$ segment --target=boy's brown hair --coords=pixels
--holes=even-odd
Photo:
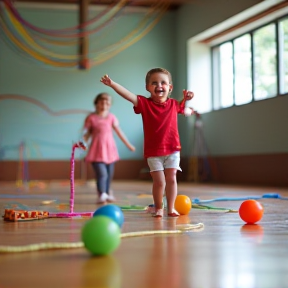
[[[157,73],[163,73],[167,75],[168,75],[169,79],[169,84],[172,84],[172,77],[169,71],[163,68],[157,67],[159,68],[154,68],[148,71],[146,75],[145,82],[147,86],[149,82],[149,80],[152,74]]]

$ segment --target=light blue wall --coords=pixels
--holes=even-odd
[[[288,105],[288,96],[283,96],[237,107],[233,107],[208,113],[202,114],[204,137],[211,155],[227,155],[284,153],[288,153],[288,135],[287,131],[288,117],[287,109]],[[177,83],[178,87],[185,87],[187,84],[187,51],[186,47],[188,39],[214,26],[256,4],[263,1],[255,0],[244,0],[240,1],[226,0],[206,0],[199,2],[183,6],[177,13]],[[182,154],[191,155],[193,150],[193,141],[194,121],[192,117],[180,120],[180,133],[187,136],[182,142],[183,150]],[[201,97],[201,95],[197,95],[194,97]]]
[[[104,63],[89,70],[66,70],[46,68],[42,65],[29,61],[20,54],[16,53],[1,40],[0,47],[0,98],[0,160],[14,160],[19,159],[19,145],[24,140],[26,144],[25,154],[27,159],[69,159],[71,152],[71,143],[79,139],[81,128],[87,112],[56,116],[49,113],[32,101],[36,100],[45,105],[54,112],[64,112],[70,109],[93,111],[93,101],[96,94],[105,91],[111,94],[113,98],[113,105],[111,111],[118,117],[122,129],[131,142],[136,146],[137,152],[131,153],[122,142],[116,138],[121,159],[142,159],[143,137],[141,117],[133,112],[132,104],[124,100],[108,87],[99,82],[101,76],[107,73],[116,81],[135,93],[146,95],[144,79],[147,71],[155,66],[165,67],[175,74],[175,12],[169,12],[144,38]],[[25,19],[38,26],[52,29],[75,26],[77,19],[77,11],[33,10],[25,8],[20,10]],[[102,33],[101,40],[113,44],[113,39],[125,34],[127,30],[131,31],[142,17],[139,13],[132,14],[124,13],[115,27],[109,27],[108,32]],[[29,97],[18,100],[10,97],[13,95]],[[85,156],[78,151],[76,157]],[[74,53],[72,48],[66,53]],[[7,94],[10,98],[3,99]],[[106,46],[102,41],[100,46]]]
[[[29,61],[0,40],[0,95],[19,95],[27,97],[31,100],[37,100],[55,112],[77,109],[88,111],[93,109],[92,103],[96,94],[103,91],[109,92],[113,97],[113,105],[111,110],[119,118],[122,129],[137,149],[136,153],[131,153],[116,137],[121,159],[142,159],[142,146],[143,138],[141,117],[133,112],[132,105],[118,96],[110,89],[99,82],[100,77],[106,73],[135,93],[146,95],[144,79],[146,73],[151,67],[162,66],[170,70],[173,76],[175,98],[180,97],[182,89],[187,87],[186,43],[187,39],[262,1],[256,0],[230,1],[224,0],[206,0],[198,3],[186,5],[176,11],[170,12],[158,23],[154,29],[138,42],[104,63],[89,70],[63,70],[47,69],[36,63]],[[208,113],[202,115],[205,136],[211,155],[234,155],[262,153],[279,153],[288,151],[287,117],[288,97],[284,96],[255,103]],[[55,116],[48,113],[40,107],[28,101],[0,98],[0,159],[13,160],[19,159],[19,146],[22,141],[26,142],[26,157],[30,159],[70,159],[71,143],[79,139],[81,127],[86,113]],[[76,11],[25,9],[20,10],[27,20],[38,26],[53,29],[75,26],[77,19]],[[118,25],[101,34],[101,42],[98,46],[105,47],[105,41],[112,43],[115,36],[123,35],[132,30],[141,17],[140,13],[132,14],[127,13],[122,15]],[[193,147],[194,117],[187,118],[179,116],[180,135],[183,148],[182,155],[191,155]],[[75,48],[66,52],[74,53]]]

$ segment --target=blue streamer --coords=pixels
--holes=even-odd
[[[255,196],[237,197],[223,197],[212,199],[205,200],[201,200],[198,198],[193,199],[192,202],[192,203],[196,204],[200,204],[213,202],[220,201],[242,201],[251,199],[255,200],[260,199],[275,199],[284,200],[288,200],[288,198],[287,197],[283,197],[280,195],[276,193],[266,193],[268,194],[264,194],[261,196]]]

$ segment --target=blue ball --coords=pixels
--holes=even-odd
[[[116,222],[120,228],[122,227],[124,220],[124,215],[121,209],[117,206],[112,204],[110,204],[102,206],[96,210],[93,214],[93,217],[100,216],[105,216],[110,218]]]

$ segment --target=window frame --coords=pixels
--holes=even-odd
[[[280,84],[281,86],[281,81],[285,81],[280,77],[285,77],[285,73],[281,74],[280,60],[283,56],[279,41],[280,37],[280,31],[279,26],[281,21],[288,20],[288,14],[286,14],[274,19],[247,31],[225,40],[225,41],[210,46],[211,67],[212,107],[212,111],[236,107],[244,105],[248,105],[254,102],[273,99],[279,97],[288,95],[288,92],[281,93]],[[255,99],[255,69],[254,52],[255,48],[254,41],[254,35],[257,30],[273,24],[275,24],[276,58],[275,57],[276,81],[276,95],[271,97],[267,97],[263,99]],[[247,34],[251,35],[250,36],[251,61],[251,69],[252,93],[252,100],[249,102],[241,104],[236,104],[235,97],[235,48],[234,46],[235,40]],[[233,77],[233,105],[226,107],[221,107],[221,94],[220,87],[221,85],[219,81],[220,77],[220,72],[221,67],[220,62],[219,52],[221,45],[225,44],[230,42],[232,45]],[[214,89],[217,88],[217,91]]]

